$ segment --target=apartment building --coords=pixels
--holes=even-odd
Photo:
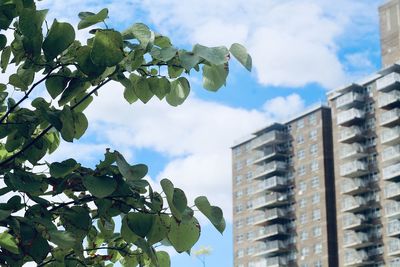
[[[237,144],[232,148],[233,162],[233,201],[234,223],[233,227],[234,241],[234,267],[279,266],[298,266],[302,267],[337,266],[337,253],[335,199],[335,187],[333,174],[332,127],[330,109],[324,105],[308,111],[285,123],[275,123],[256,132],[250,137]]]
[[[382,66],[385,68],[397,62],[400,58],[400,0],[391,0],[379,7],[380,27],[381,56],[382,62]]]

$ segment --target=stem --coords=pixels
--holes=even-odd
[[[50,130],[53,126],[51,124],[46,128],[37,136],[33,139],[25,146],[19,151],[8,158],[1,162],[0,163],[0,167],[2,167],[15,159],[19,156],[21,155],[33,145]],[[109,77],[108,79],[101,83],[92,90],[84,97],[70,108],[73,110],[81,104],[98,90],[103,86],[112,80]],[[32,91],[32,87],[24,99],[25,98],[26,99],[28,94]],[[14,107],[18,104],[24,100],[18,102]],[[33,85],[36,86],[37,84]],[[45,76],[48,77],[48,75]]]

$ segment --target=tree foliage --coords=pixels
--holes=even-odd
[[[39,266],[111,266],[118,261],[125,266],[171,266],[168,253],[155,250],[160,244],[173,246],[178,252],[189,252],[200,236],[200,226],[192,208],[196,206],[222,234],[226,226],[221,209],[210,204],[205,196],[197,197],[194,206],[189,205],[184,192],[167,179],[161,181],[162,192],[156,192],[145,178],[149,168],[142,164],[129,164],[118,151],[105,150],[104,158],[93,168],[85,167],[72,158],[59,162],[47,162],[42,159],[57,149],[61,140],[72,142],[84,135],[89,123],[83,111],[91,104],[98,90],[111,81],[120,84],[124,89],[123,98],[131,104],[137,101],[147,102],[152,98],[164,99],[173,107],[183,103],[190,93],[190,84],[186,77],[193,71],[198,72],[202,69],[204,88],[215,91],[225,84],[228,73],[228,62],[231,54],[250,71],[251,59],[242,45],[234,44],[229,50],[225,47],[207,47],[196,44],[192,51],[175,48],[168,37],[153,32],[145,24],[137,23],[122,32],[108,27],[91,29],[89,38],[84,42],[77,41],[74,27],[70,23],[54,20],[49,27],[45,27],[47,10],[37,10],[34,0],[1,0],[0,5],[0,45],[1,53],[0,66],[3,73],[9,68],[16,69],[8,77],[8,83],[0,83],[0,177],[5,184],[0,190],[3,201],[0,206],[0,265],[21,266],[25,263],[33,261]],[[81,30],[107,20],[109,10],[103,9],[97,13],[79,12],[80,21],[77,28]],[[12,91],[23,93],[19,99],[13,99]],[[34,91],[39,95],[49,95],[29,99]],[[39,166],[48,168],[45,172],[38,172]],[[59,203],[59,196],[67,200]]]

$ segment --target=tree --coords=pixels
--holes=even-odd
[[[125,266],[170,266],[169,254],[154,249],[161,244],[173,246],[179,253],[189,252],[200,236],[200,226],[194,214],[193,206],[189,206],[184,192],[167,179],[161,181],[162,192],[156,192],[144,178],[149,170],[145,164],[129,164],[118,151],[106,150],[104,157],[94,168],[85,167],[72,158],[59,162],[48,163],[42,159],[57,149],[61,139],[71,142],[82,137],[89,124],[83,110],[93,101],[96,94],[106,83],[115,82],[124,87],[123,97],[131,104],[139,100],[146,104],[153,96],[174,106],[182,104],[190,93],[190,85],[186,77],[191,71],[202,72],[204,89],[216,91],[225,83],[228,72],[228,62],[231,54],[250,71],[251,59],[243,46],[234,43],[230,48],[195,45],[192,51],[175,48],[168,37],[153,32],[145,24],[137,23],[122,32],[107,27],[90,29],[91,37],[84,43],[76,40],[74,27],[66,22],[52,21],[50,28],[44,27],[47,10],[37,10],[34,0],[1,0],[0,5],[0,67],[3,73],[9,68],[16,68],[6,83],[0,83],[0,176],[5,184],[0,190],[0,196],[12,195],[0,205],[0,252],[0,265],[20,266],[27,262],[35,261],[38,266],[110,266],[119,261]],[[194,200],[196,208],[206,216],[220,233],[224,231],[225,223],[221,209],[210,204],[206,197],[200,196]],[[83,12],[79,14],[80,21],[77,28],[82,30],[108,19],[108,9],[102,9],[99,13]],[[50,96],[30,98],[33,92],[42,91]],[[62,196],[69,199],[64,202],[57,202],[56,196]],[[37,166],[49,167],[46,172],[39,172]],[[11,91],[20,93],[20,99],[14,99]],[[116,220],[121,220],[121,227],[115,230]]]

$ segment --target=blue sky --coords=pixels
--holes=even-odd
[[[244,44],[253,56],[254,67],[252,73],[248,73],[236,63],[232,62],[227,86],[216,93],[210,93],[201,88],[201,77],[191,74],[192,93],[185,104],[177,108],[169,107],[166,103],[153,99],[146,105],[138,103],[130,105],[123,101],[121,88],[114,84],[106,87],[95,100],[92,107],[86,111],[91,124],[85,137],[74,144],[63,144],[60,151],[50,157],[54,160],[74,156],[88,164],[93,164],[99,160],[106,147],[119,150],[126,155],[130,162],[142,162],[150,165],[150,178],[156,182],[165,177],[170,178],[176,185],[186,191],[191,199],[200,195],[208,195],[211,202],[222,207],[229,223],[223,237],[204,220],[202,235],[197,247],[210,246],[214,251],[207,261],[207,267],[232,266],[232,218],[230,148],[234,141],[271,122],[284,120],[314,104],[325,100],[326,91],[356,80],[379,69],[380,60],[377,6],[384,1],[374,0],[250,0],[246,1],[236,0],[223,1],[207,0],[154,0],[134,1],[122,0],[84,1],[72,0],[66,1],[48,0],[41,3],[42,7],[50,8],[49,16],[73,23],[78,23],[77,15],[78,11],[99,11],[103,6],[110,9],[108,26],[122,30],[135,22],[143,22],[151,26],[153,30],[170,36],[176,46],[190,49],[195,43],[230,46],[234,41]],[[188,255],[172,253],[173,266],[201,266],[201,262]],[[85,31],[79,31],[78,36],[82,38],[87,36]]]

